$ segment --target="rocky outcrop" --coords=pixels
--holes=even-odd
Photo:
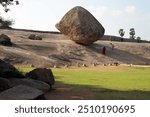
[[[10,37],[6,36],[8,35],[2,34],[0,36],[0,44],[6,46],[12,46],[12,43]]]
[[[28,38],[32,40],[42,40],[42,37],[34,34],[30,34]]]
[[[26,77],[21,73],[12,65],[2,60],[0,60],[0,100],[15,100],[40,99],[47,99],[44,97],[44,93],[45,93],[51,89],[55,82],[53,74],[51,70],[52,69],[40,68],[34,69],[34,70],[26,74]],[[29,78],[26,78],[27,77]]]
[[[62,33],[68,36],[69,38],[77,43],[85,45],[89,45],[98,40],[104,35],[105,29],[103,27],[92,14],[85,9],[79,6],[75,7],[65,14],[65,15],[57,25],[56,23],[56,28]]]
[[[1,92],[10,88],[11,88],[11,84],[9,80],[4,78],[1,78],[0,76],[0,92]]]
[[[42,81],[50,85],[51,89],[53,84],[54,86],[55,80],[53,74],[51,70],[52,69],[41,68],[37,68],[35,69],[30,72],[26,74],[26,77],[36,80]]]
[[[12,65],[0,59],[0,77],[7,78],[11,78],[15,77],[16,78],[23,78],[24,76]]]
[[[29,39],[34,40],[36,36],[35,34],[30,34],[28,38]]]

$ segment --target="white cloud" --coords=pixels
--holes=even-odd
[[[110,9],[106,6],[95,6],[97,7],[93,6],[87,6],[87,8],[89,11],[97,16],[102,16],[108,12],[109,10]]]
[[[125,10],[126,12],[131,14],[134,13],[135,13],[136,9],[136,7],[132,5],[128,6],[125,8]]]
[[[122,15],[124,11],[119,9],[116,10],[108,7],[109,6],[87,6],[86,8],[94,15],[97,17],[100,17],[106,15],[104,16],[109,15],[111,15],[117,17],[115,16],[119,16]]]
[[[123,14],[123,11],[121,10],[114,10],[110,13],[114,16],[119,16]]]

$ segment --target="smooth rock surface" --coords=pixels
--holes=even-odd
[[[26,77],[36,80],[42,81],[50,85],[50,86],[54,85],[55,81],[53,74],[51,70],[52,69],[42,68],[37,68],[33,70],[26,74]]]
[[[11,88],[11,84],[9,80],[5,78],[1,78],[0,76],[0,92],[1,92],[10,88]]]
[[[38,98],[38,97],[43,95],[43,92],[40,90],[36,89],[32,87],[30,87],[23,85],[18,85],[18,86],[11,88],[0,93],[0,100],[33,100],[37,98]]]
[[[31,87],[41,90],[44,92],[47,92],[50,88],[50,86],[46,83],[41,81],[30,79],[25,78],[27,79],[12,78],[14,79],[10,79],[10,83],[11,82],[13,86],[21,85],[25,85]]]

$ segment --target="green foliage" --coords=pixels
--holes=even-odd
[[[120,36],[123,37],[125,33],[126,32],[122,29],[120,29],[119,32]]]
[[[7,12],[11,9],[8,8],[8,6],[16,4],[17,6],[19,3],[19,1],[17,0],[0,0],[0,4],[4,7],[5,12]]]
[[[132,39],[136,39],[135,38],[134,34],[135,36],[135,32],[134,28],[131,28],[129,34],[130,34],[130,38]]]
[[[138,43],[142,42],[141,41],[141,37],[138,37],[136,38]]]
[[[0,17],[0,28],[10,28],[14,23],[14,21],[9,19],[5,20],[4,18]]]

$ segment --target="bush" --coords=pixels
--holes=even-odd
[[[14,23],[14,21],[10,19],[5,20],[4,18],[0,17],[0,28],[11,28],[11,27]]]

